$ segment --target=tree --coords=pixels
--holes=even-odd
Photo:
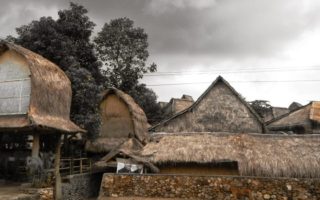
[[[269,103],[269,101],[263,100],[256,100],[249,102],[250,106],[258,113],[261,118],[265,117],[267,113],[271,111],[272,107]]]
[[[160,107],[157,103],[157,97],[153,90],[147,88],[145,84],[139,84],[134,88],[129,93],[142,108],[146,114],[148,119],[149,123],[153,124],[162,120],[163,119],[162,117],[163,115]]]
[[[72,90],[73,94],[71,108],[71,119],[84,128],[89,132],[88,137],[94,137],[98,134],[99,120],[97,100],[98,95],[102,89],[102,85],[105,79],[100,70],[102,64],[98,60],[96,56],[93,43],[89,40],[95,25],[86,15],[88,11],[81,5],[70,3],[70,8],[58,12],[59,19],[55,20],[50,17],[43,17],[38,20],[33,21],[29,24],[16,28],[18,36],[15,38],[11,36],[8,38],[16,43],[37,53],[52,61],[64,70],[72,84]]]
[[[102,29],[94,39],[99,57],[104,63],[106,68],[105,73],[108,79],[108,86],[115,87],[131,95],[142,108],[143,108],[147,115],[150,123],[154,122],[160,115],[160,108],[156,102],[157,97],[155,93],[143,84],[139,84],[139,80],[143,78],[143,74],[149,72],[155,72],[157,68],[156,64],[153,63],[147,67],[146,63],[149,56],[148,48],[147,35],[141,27],[134,27],[134,22],[127,18],[117,18],[119,19],[114,19],[104,25]]]

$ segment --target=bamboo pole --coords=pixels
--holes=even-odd
[[[56,145],[55,154],[55,174],[55,180],[54,195],[54,199],[57,200],[62,200],[62,191],[61,184],[60,167],[60,162],[61,144],[61,134],[58,134],[58,140]]]

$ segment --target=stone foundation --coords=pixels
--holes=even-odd
[[[263,200],[267,199],[278,200],[296,200],[301,199],[316,200],[320,199],[320,179],[304,179],[282,178],[270,178],[248,177],[213,176],[167,175],[136,175],[104,174],[102,181],[100,192],[99,199],[107,199],[107,197],[117,198],[118,197],[139,197],[159,199],[163,198],[200,199],[212,199],[223,200],[242,199]]]
[[[89,198],[96,197],[98,196],[101,183],[102,173],[84,173],[86,174],[81,174],[71,175],[66,178],[67,182],[62,183],[62,191],[63,199],[66,200],[80,200]]]

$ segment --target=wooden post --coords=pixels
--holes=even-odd
[[[71,174],[74,174],[74,160],[72,155],[71,160]]]
[[[83,168],[82,163],[82,158],[80,158],[80,174],[82,174],[83,170],[83,169],[82,166]]]
[[[40,138],[39,133],[34,133],[33,136],[32,152],[32,157],[39,157],[40,142]]]
[[[60,167],[60,162],[61,144],[61,134],[57,134],[58,136],[58,140],[56,145],[55,154],[55,172],[54,170],[55,178],[54,196],[54,198],[56,200],[62,200],[62,191],[61,184]]]

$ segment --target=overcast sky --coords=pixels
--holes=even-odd
[[[273,106],[288,106],[293,100],[305,104],[312,100],[320,100],[320,76],[320,0],[181,0],[76,0],[89,10],[89,16],[97,25],[95,31],[99,31],[104,23],[112,19],[125,16],[134,20],[136,25],[145,29],[149,36],[149,47],[150,57],[149,62],[155,62],[158,66],[157,76],[146,76],[142,81],[149,85],[158,95],[160,101],[167,101],[172,97],[179,97],[183,94],[190,94],[196,99],[210,84],[218,75],[222,75],[232,86],[248,100],[260,99],[269,100]],[[0,24],[1,28],[0,37],[15,33],[15,27],[26,24],[43,16],[57,17],[57,11],[68,7],[69,1],[35,0],[22,1],[18,0],[0,0]]]

